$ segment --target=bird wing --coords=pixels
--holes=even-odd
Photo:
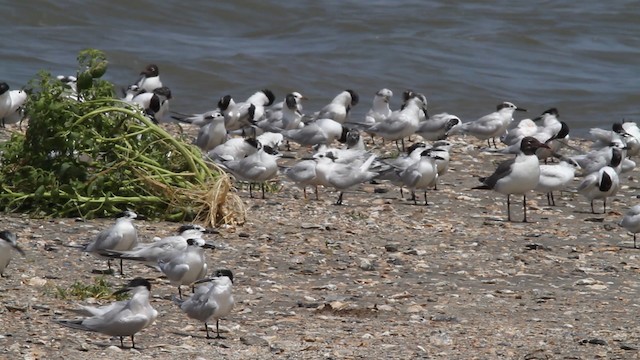
[[[491,188],[493,188],[499,180],[511,173],[513,164],[515,163],[515,158],[504,161],[499,164],[494,173],[484,180],[483,183]]]

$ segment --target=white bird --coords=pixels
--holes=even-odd
[[[623,130],[630,136],[625,138],[625,142],[627,146],[627,155],[630,157],[638,155],[640,152],[640,129],[635,122],[629,121],[623,121],[622,126]]]
[[[156,123],[168,122],[172,120],[169,114],[169,100],[172,99],[171,90],[167,87],[155,88],[152,92],[146,92],[136,95],[131,101],[133,104],[137,104],[143,111],[147,115]]]
[[[224,143],[207,152],[207,158],[216,162],[224,161],[239,160],[256,152],[257,152],[258,148],[262,146],[258,140],[251,138],[231,138]]]
[[[188,239],[186,249],[174,251],[172,254],[158,261],[158,266],[173,285],[177,286],[180,299],[182,298],[181,285],[192,285],[195,281],[205,277],[207,269],[206,259],[204,253],[204,248],[211,245],[204,244],[198,239]]]
[[[400,173],[408,167],[420,159],[422,153],[426,148],[426,143],[415,143],[406,149],[406,153],[390,160],[381,160],[386,164],[390,166],[390,169],[381,172],[376,178],[376,180],[387,180],[400,188],[401,197],[403,195],[403,183],[399,176]]]
[[[123,96],[121,100],[126,102],[131,103],[134,97],[140,93],[140,91],[137,85],[135,84],[130,84],[125,90],[123,87],[122,92]]]
[[[264,146],[268,146],[274,149],[278,149],[282,143],[284,139],[283,135],[279,133],[269,132],[265,132],[255,138],[257,141]]]
[[[9,85],[5,82],[0,82],[0,119],[2,119],[8,114],[11,107],[11,103],[12,103],[10,95],[10,89]]]
[[[162,238],[156,238],[155,241],[148,243],[141,243],[129,250],[120,251],[112,250],[101,251],[100,254],[107,257],[128,260],[141,261],[150,266],[157,266],[159,260],[168,258],[177,251],[182,251],[186,249],[188,245],[186,240],[191,239],[196,240],[202,246],[206,248],[205,241],[202,237],[204,233],[209,233],[210,231],[199,225],[195,224],[186,224],[180,226],[176,235],[169,236]]]
[[[584,196],[590,201],[591,209],[592,213],[596,213],[594,209],[594,199],[603,199],[603,213],[606,213],[606,201],[607,197],[614,196],[617,192],[619,188],[619,178],[618,174],[614,168],[606,165],[597,171],[587,175],[582,181],[578,187],[577,191]]]
[[[415,96],[408,100],[403,110],[395,111],[383,121],[375,124],[365,129],[365,131],[379,136],[386,140],[393,141],[402,140],[403,147],[404,149],[404,138],[414,134],[418,127],[420,121],[419,117],[423,107],[425,105],[421,97]]]
[[[135,84],[138,90],[138,94],[145,92],[152,93],[155,89],[163,87],[163,85],[160,79],[159,70],[158,66],[154,64],[149,64],[140,72],[140,76],[138,80]]]
[[[484,184],[472,189],[492,189],[502,194],[507,195],[507,203],[508,221],[511,221],[510,210],[510,194],[523,195],[523,222],[527,222],[526,211],[526,193],[532,190],[538,185],[540,176],[540,167],[538,158],[536,155],[536,150],[541,147],[549,147],[532,137],[524,137],[521,142],[521,153],[514,158],[502,162],[491,176],[479,180]]]
[[[308,160],[303,160],[296,163],[292,166],[284,169],[283,173],[288,179],[294,182],[296,186],[302,188],[305,200],[307,199],[306,188],[308,186],[313,186],[315,189],[316,200],[319,200],[318,193],[318,185],[321,185],[316,175],[316,169],[317,163],[315,160],[307,159]]]
[[[509,145],[513,145],[520,142],[521,139],[527,136],[534,136],[538,131],[538,127],[534,121],[530,119],[522,119],[515,128],[507,131],[500,139],[504,144]]]
[[[12,249],[14,249],[24,256],[25,254],[23,250],[17,245],[17,237],[13,232],[6,230],[0,231],[0,277],[4,277],[4,272],[10,261],[12,256]]]
[[[452,143],[446,140],[440,140],[433,143],[433,145],[430,149],[432,154],[436,155],[436,164],[438,176],[437,177],[434,184],[434,190],[437,190],[437,181],[447,172],[449,168],[450,158],[450,151],[453,145]]]
[[[207,152],[224,143],[227,139],[227,132],[225,126],[225,118],[220,112],[214,112],[206,118],[209,122],[199,129],[195,143],[203,152]]]
[[[0,102],[1,106],[7,106],[4,110],[0,107],[0,126],[4,127],[9,124],[14,124],[19,122],[23,119],[24,115],[24,105],[28,97],[28,95],[25,91],[20,89],[21,90],[8,90],[8,101],[3,101],[3,95],[0,95]]]
[[[536,192],[546,194],[549,206],[555,206],[555,201],[553,195],[553,191],[563,191],[574,179],[576,170],[581,167],[573,160],[568,158],[564,158],[557,164],[546,164],[540,165],[540,175],[539,182],[535,189]]]
[[[481,140],[487,140],[489,148],[491,146],[490,139],[493,139],[494,147],[497,147],[495,143],[495,138],[499,137],[505,133],[508,127],[513,120],[513,115],[514,111],[526,111],[526,110],[518,107],[510,102],[503,102],[497,106],[497,111],[484,116],[474,121],[468,122],[452,128],[447,133],[447,135],[462,133],[463,134],[469,134]]]
[[[242,181],[249,182],[250,196],[252,199],[251,183],[261,183],[262,198],[265,199],[265,193],[264,182],[270,180],[276,176],[278,172],[278,168],[277,159],[283,155],[274,149],[268,146],[260,146],[256,152],[238,160],[224,161],[219,163],[219,166],[233,175],[237,180]]]
[[[282,133],[285,138],[304,146],[309,146],[321,144],[330,145],[334,140],[338,139],[341,142],[346,141],[346,136],[348,132],[348,129],[338,122],[334,120],[326,118],[320,118],[320,119],[307,123],[303,128],[288,130],[283,130]]]
[[[111,336],[119,336],[122,348],[124,347],[123,340],[124,336],[130,336],[132,343],[132,348],[135,348],[134,335],[153,324],[157,318],[158,312],[153,308],[149,302],[149,297],[151,288],[151,284],[148,280],[141,278],[135,278],[129,282],[125,288],[115,292],[114,295],[120,294],[126,292],[131,292],[131,298],[128,300],[115,302],[99,308],[84,306],[82,310],[93,316],[75,320],[54,320],[59,324],[68,327],[88,331],[97,332]]]
[[[560,117],[559,112],[556,108],[551,108],[546,110],[539,116],[532,120],[537,123],[540,122],[543,124],[538,128],[538,132],[543,131],[550,134],[557,134],[561,129],[561,122],[557,119]]]
[[[121,251],[130,250],[136,246],[138,241],[137,231],[132,221],[137,217],[137,213],[127,210],[117,215],[115,224],[99,233],[93,241],[84,246],[83,251],[91,253],[97,256],[103,256],[100,252],[107,250]],[[108,271],[111,272],[111,259],[107,259]],[[122,258],[120,261],[120,272],[123,274]]]
[[[619,223],[619,225],[625,228],[625,229],[633,234],[634,248],[636,248],[636,235],[640,230],[640,205],[635,205],[628,210],[625,214],[623,218]]]
[[[231,270],[223,269],[216,271],[212,278],[208,278],[196,281],[196,283],[206,283],[196,287],[194,293],[187,300],[183,300],[173,297],[174,302],[179,305],[182,311],[190,318],[203,322],[206,330],[206,338],[210,340],[209,330],[207,322],[213,319],[216,321],[216,338],[221,339],[219,327],[219,320],[229,314],[233,308],[234,304],[234,298],[232,293],[233,277]]]
[[[585,154],[570,157],[579,164],[582,170],[582,174],[586,175],[591,174],[608,165],[614,168],[619,173],[621,172],[622,168],[621,164],[625,157],[626,153],[626,147],[620,138],[614,138],[609,145],[600,149],[595,149]]]
[[[281,103],[275,105],[266,111],[264,119],[257,122],[256,125],[266,131],[279,132],[282,130],[288,130],[300,128],[303,115],[301,111],[302,108],[301,101],[307,99],[303,95],[297,92],[286,94],[285,100]]]
[[[423,138],[424,140],[431,141],[444,140],[447,136],[447,132],[453,128],[462,124],[460,118],[456,116],[445,112],[443,113],[436,114],[420,122],[415,133]]]
[[[342,163],[335,161],[336,157],[330,151],[326,155],[320,154],[317,159],[316,174],[319,182],[326,187],[333,187],[341,192],[340,193],[335,205],[342,205],[343,196],[343,192],[347,189],[359,184],[371,180],[379,173],[370,169],[377,155],[371,155],[365,162],[356,161],[349,163]]]
[[[391,115],[392,111],[389,104],[390,100],[393,95],[392,91],[386,88],[382,88],[374,95],[372,107],[368,111],[365,117],[365,125],[371,126],[375,124],[384,120]],[[373,134],[369,134],[371,135],[373,142]]]
[[[314,114],[314,119],[331,119],[341,124],[345,123],[350,111],[359,101],[359,96],[355,91],[348,89],[343,91],[333,98],[331,102],[323,107],[318,113]]]
[[[436,161],[436,159],[443,159],[434,154],[430,148],[421,152],[420,159],[415,162],[398,174],[403,184],[408,187],[411,191],[414,204],[417,204],[417,200],[415,191],[419,189],[424,191],[425,206],[428,205],[427,196],[427,188],[433,188],[434,185],[438,176]]]
[[[273,104],[275,97],[272,91],[268,89],[264,89],[253,93],[245,102],[235,103],[231,96],[227,95],[221,98],[218,104],[219,108],[225,117],[225,125],[228,131],[236,130],[253,125],[264,117],[265,107]]]

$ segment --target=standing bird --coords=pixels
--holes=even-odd
[[[555,206],[555,200],[553,196],[553,191],[563,191],[574,179],[576,170],[581,167],[573,160],[569,158],[562,158],[558,164],[546,164],[540,165],[540,175],[539,182],[534,191],[546,194],[549,206]]]
[[[479,180],[484,184],[472,189],[491,189],[503,194],[507,195],[507,203],[508,221],[511,221],[510,210],[510,194],[523,195],[523,211],[524,213],[523,222],[527,222],[526,209],[526,192],[533,190],[538,185],[540,176],[540,167],[536,151],[539,148],[544,147],[548,148],[547,145],[532,137],[524,137],[521,142],[521,152],[514,158],[502,162],[491,176]]]
[[[317,161],[310,159],[302,160],[287,168],[283,171],[284,175],[290,180],[294,182],[297,186],[303,189],[304,200],[307,200],[306,186],[313,186],[315,189],[316,200],[319,200],[318,193],[318,185],[321,185],[316,176],[316,171]]]
[[[182,299],[181,285],[191,285],[197,280],[204,278],[207,270],[207,266],[203,248],[211,248],[212,246],[200,241],[202,239],[187,239],[187,249],[175,251],[165,258],[159,260],[158,265],[160,269],[166,276],[172,284],[177,286],[180,299]]]
[[[590,201],[592,214],[596,214],[594,207],[594,199],[603,199],[603,214],[606,213],[606,201],[607,197],[614,196],[617,192],[619,188],[619,176],[613,166],[605,166],[598,170],[587,175],[579,185],[577,191],[584,196]]]
[[[378,172],[371,169],[373,163],[377,155],[370,155],[368,159],[363,162],[359,160],[355,160],[349,163],[343,163],[336,161],[337,159],[331,151],[324,154],[318,154],[318,162],[316,168],[316,175],[320,184],[327,187],[333,187],[341,192],[340,193],[335,205],[342,205],[343,195],[344,190],[359,184],[370,180],[377,176]]]
[[[444,140],[447,136],[447,132],[451,129],[462,124],[460,118],[454,115],[446,113],[442,113],[436,114],[420,122],[418,127],[415,133],[423,138],[424,140],[431,141]]]
[[[225,118],[221,113],[217,112],[212,113],[204,119],[210,121],[199,129],[195,143],[203,152],[207,152],[224,143],[227,139],[227,134],[225,126]]]
[[[640,205],[635,205],[629,209],[620,222],[619,225],[625,228],[629,232],[633,233],[634,248],[636,248],[636,235],[640,230]]]
[[[420,189],[424,191],[425,206],[428,205],[427,196],[427,188],[433,188],[438,176],[436,161],[438,159],[444,160],[433,153],[431,149],[422,151],[420,159],[415,162],[400,173],[399,176],[405,186],[411,189],[412,197],[414,204],[417,204],[417,200],[415,192],[416,189]]]
[[[84,246],[83,251],[91,253],[101,257],[101,251],[106,250],[110,250],[121,251],[130,250],[136,246],[138,241],[136,228],[133,224],[133,220],[137,217],[137,213],[127,210],[117,215],[116,223],[109,228],[101,231],[93,241]],[[111,272],[111,259],[107,259],[108,267],[108,271]],[[123,274],[123,268],[122,259],[120,259],[120,273]]]
[[[20,122],[24,116],[24,105],[29,95],[23,90],[19,89],[20,90],[9,90],[3,94],[0,94],[0,126],[4,127],[9,124],[14,124]],[[0,92],[2,89],[2,85],[7,83],[2,83],[0,86]]]
[[[260,183],[262,192],[262,198],[265,199],[265,190],[264,183],[273,178],[278,174],[278,167],[277,160],[283,155],[269,146],[260,146],[256,152],[241,159],[228,161],[218,162],[219,166],[234,176],[238,180],[250,183],[249,186],[250,197],[253,198],[251,186],[252,183]]]
[[[189,318],[195,319],[204,323],[206,331],[206,338],[210,340],[209,329],[207,323],[210,319],[215,319],[216,323],[216,339],[222,339],[219,328],[219,319],[224,317],[230,313],[234,305],[234,300],[232,292],[233,278],[232,270],[221,269],[214,272],[213,278],[208,278],[196,281],[196,283],[207,283],[196,287],[193,295],[186,300],[177,299],[174,295],[173,300]]]
[[[382,137],[383,139],[396,142],[397,147],[399,148],[397,141],[402,140],[402,150],[404,150],[404,138],[414,134],[419,125],[420,119],[420,115],[425,105],[423,97],[419,96],[414,96],[409,99],[402,110],[394,111],[391,115],[381,122],[375,124],[365,129],[365,131]]]
[[[513,113],[516,111],[526,111],[526,109],[520,108],[510,102],[504,102],[496,106],[497,110],[474,121],[468,122],[451,128],[446,134],[449,135],[461,133],[464,134],[469,134],[481,140],[487,140],[488,146],[491,147],[490,139],[493,139],[493,147],[496,148],[495,138],[503,135],[506,131],[508,127],[513,120]]]
[[[0,231],[0,277],[4,277],[4,272],[9,263],[11,259],[12,252],[11,251],[12,248],[19,252],[23,256],[25,255],[24,251],[17,245],[17,237],[13,232],[6,230]]]
[[[74,320],[54,320],[57,324],[72,328],[87,331],[97,332],[111,336],[118,336],[120,339],[121,347],[124,347],[123,340],[124,336],[130,336],[132,343],[132,348],[135,348],[134,335],[155,322],[158,312],[153,308],[149,302],[149,298],[151,287],[150,281],[139,277],[130,281],[126,287],[115,292],[113,296],[127,292],[131,292],[131,299],[122,301],[118,301],[105,306],[96,308],[94,307],[83,306],[82,311],[88,313],[90,317]]]
[[[389,104],[390,100],[393,95],[392,91],[386,88],[383,88],[376,92],[373,99],[373,103],[371,109],[367,113],[365,117],[365,124],[371,126],[379,122],[383,121],[391,115],[392,111]],[[372,139],[373,143],[373,134],[370,134]]]

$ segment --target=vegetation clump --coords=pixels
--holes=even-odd
[[[26,133],[14,132],[10,140],[0,145],[0,208],[7,212],[22,212],[37,216],[71,217],[76,216],[87,218],[110,216],[128,207],[147,218],[180,221],[198,221],[210,225],[241,221],[243,214],[242,204],[238,197],[230,192],[232,182],[223,171],[204,161],[200,150],[155,124],[136,106],[116,98],[113,84],[100,78],[105,74],[108,62],[102,52],[92,49],[82,51],[78,57],[79,67],[76,90],[43,71],[30,82],[31,91],[25,107],[25,118],[29,120]]]

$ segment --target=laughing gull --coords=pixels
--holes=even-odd
[[[124,336],[130,336],[132,343],[132,348],[135,348],[134,335],[154,323],[157,317],[158,313],[149,302],[149,298],[151,285],[148,280],[141,278],[135,278],[128,283],[126,287],[115,292],[113,296],[127,292],[131,292],[131,298],[128,300],[120,301],[101,307],[92,307],[84,306],[83,311],[91,315],[90,317],[74,320],[53,320],[57,323],[64,326],[85,331],[97,332],[111,336],[116,336],[120,338],[121,347],[124,347],[123,340]]]
[[[614,196],[617,192],[619,188],[619,177],[617,172],[612,166],[605,166],[597,171],[587,175],[582,181],[578,187],[577,191],[588,199],[590,203],[592,213],[595,214],[594,205],[594,199],[603,199],[603,214],[606,214],[606,201],[607,197]]]
[[[233,275],[231,270],[223,269],[216,270],[212,278],[201,279],[195,282],[202,285],[196,287],[194,293],[187,300],[183,300],[173,297],[174,301],[189,318],[195,319],[204,323],[206,331],[206,338],[210,340],[209,329],[207,323],[210,319],[215,319],[216,323],[216,339],[222,339],[219,328],[219,319],[224,317],[230,313],[234,305],[234,300],[232,292],[233,280]]]
[[[23,250],[17,245],[17,237],[13,232],[6,230],[0,231],[0,277],[4,277],[4,272],[10,261],[12,256],[12,252],[11,249],[14,249],[24,256],[25,254]]]
[[[625,228],[629,232],[633,233],[634,248],[636,248],[636,235],[640,230],[640,205],[635,205],[628,210],[621,221],[620,221],[619,225]]]
[[[138,93],[144,93],[142,92],[152,93],[155,89],[163,87],[163,85],[160,79],[159,70],[158,66],[154,64],[149,64],[140,72],[140,76],[138,80],[135,84],[138,89]]]
[[[514,158],[500,163],[496,170],[491,176],[479,180],[484,184],[473,189],[492,189],[500,193],[507,195],[507,203],[508,221],[511,221],[510,210],[510,194],[523,195],[523,211],[524,213],[523,222],[527,222],[526,209],[526,193],[534,189],[539,184],[540,171],[540,167],[536,151],[539,148],[548,146],[532,137],[524,137],[521,142],[521,153]]]

